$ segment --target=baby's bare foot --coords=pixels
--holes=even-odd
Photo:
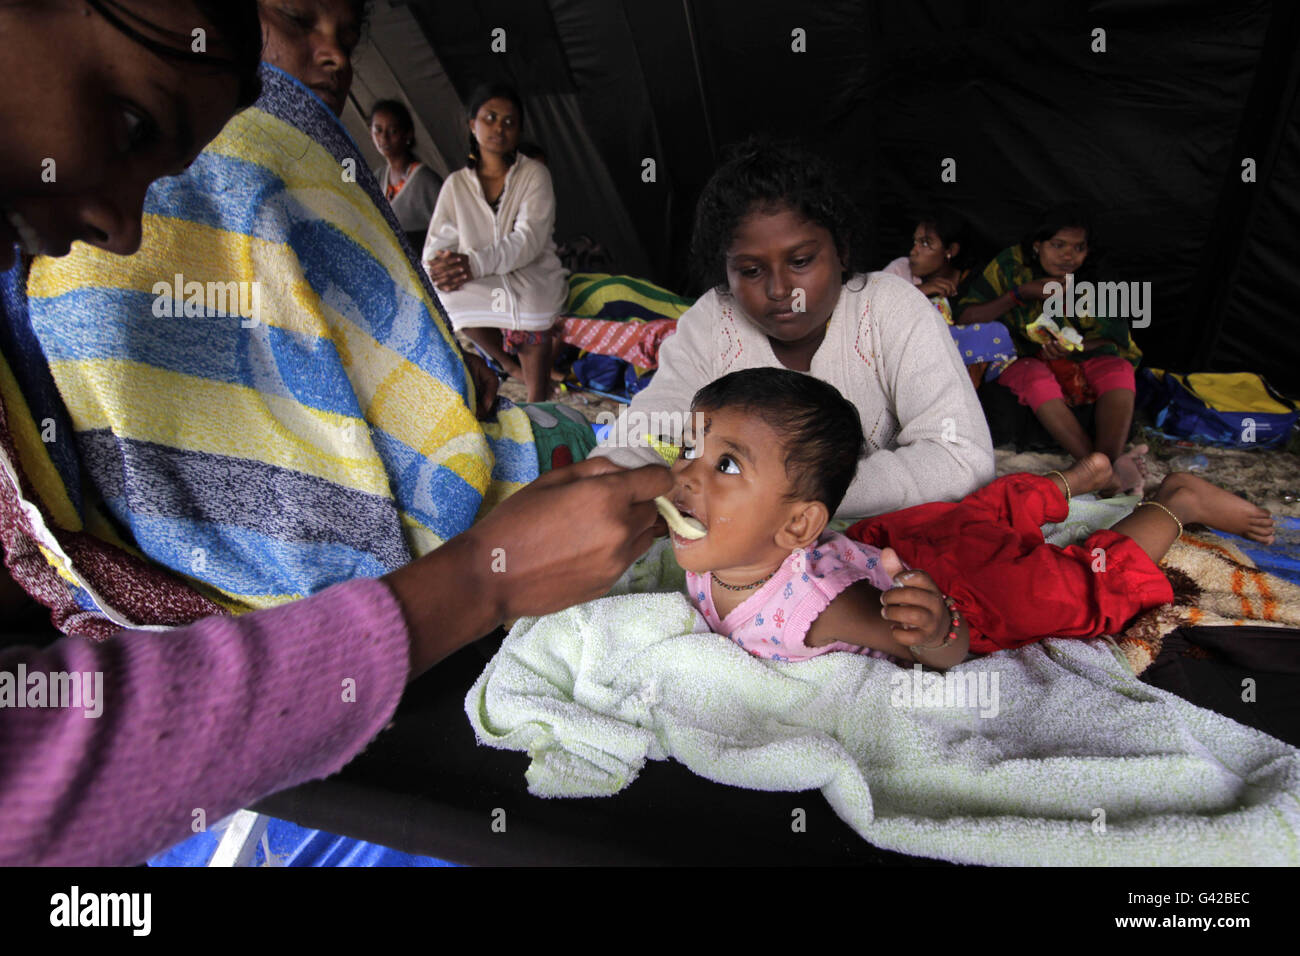
[[[1180,472],[1171,474],[1163,480],[1155,500],[1170,507],[1185,523],[1196,522],[1264,544],[1272,544],[1275,539],[1273,516],[1266,510],[1193,474]]]
[[[1086,456],[1064,471],[1071,495],[1077,495],[1098,491],[1112,481],[1112,465],[1105,454],[1095,452]]]

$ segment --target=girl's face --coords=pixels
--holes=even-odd
[[[914,230],[911,249],[908,256],[910,269],[914,277],[925,279],[942,269],[956,252],[958,244],[945,247],[939,235],[930,223],[920,223]]]
[[[1045,275],[1061,278],[1068,274],[1077,272],[1083,265],[1088,253],[1088,238],[1085,230],[1078,227],[1068,227],[1060,230],[1047,240],[1035,244],[1034,252]]]
[[[510,100],[503,98],[493,98],[484,103],[470,122],[470,132],[474,136],[483,152],[503,156],[512,152],[517,148],[521,132],[518,110]]]
[[[385,158],[390,160],[404,156],[409,152],[411,132],[398,118],[386,111],[375,112],[371,122],[372,139],[376,148]]]
[[[234,113],[238,86],[236,77],[163,57],[142,47],[84,4],[58,1],[44,4],[0,5],[0,57],[9,81],[0,85],[0,156],[0,269],[12,265],[13,243],[21,241],[28,252],[57,256],[66,254],[76,239],[118,254],[132,254],[140,245],[142,208],[147,187],[157,178],[182,172]],[[205,26],[192,5],[171,0],[131,0],[123,6],[150,25],[188,38],[196,25]],[[210,38],[210,50],[225,54]]]
[[[262,0],[259,7],[265,43],[263,59],[297,78],[315,92],[337,116],[342,114],[352,80],[351,56],[360,40],[360,26],[351,0]]]
[[[841,293],[844,264],[828,229],[811,222],[789,207],[773,209],[756,208],[740,221],[725,257],[729,290],[752,322],[771,338],[791,346],[822,335]]]
[[[761,577],[763,567],[782,560],[784,554],[773,538],[788,518],[792,503],[786,499],[790,485],[785,469],[782,438],[768,423],[739,409],[703,410],[704,432],[697,435],[672,467],[675,483],[670,498],[682,513],[695,517],[708,530],[705,537],[692,541],[671,533],[676,558],[683,568],[698,572],[730,570],[739,573],[752,566]]]

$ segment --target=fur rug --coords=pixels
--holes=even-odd
[[[1300,628],[1300,586],[1258,569],[1252,560],[1226,539],[1210,533],[1188,531],[1172,547],[1161,564],[1175,590],[1175,603],[1148,610],[1135,618],[1117,641],[1134,673],[1141,674],[1159,655],[1165,636],[1180,627],[1242,625]]]

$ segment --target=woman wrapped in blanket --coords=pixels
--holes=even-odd
[[[978,388],[992,365],[994,375],[1016,358],[1009,330],[1002,323],[994,322],[960,326],[954,324],[952,307],[965,293],[975,274],[967,264],[968,256],[965,219],[950,210],[937,209],[919,214],[916,218],[909,255],[892,260],[883,271],[911,281],[929,299],[945,320],[974,386]]]
[[[522,100],[512,86],[482,86],[470,97],[469,110],[470,149],[468,166],[451,174],[440,192],[424,247],[423,260],[457,331],[462,331],[507,371],[527,382],[529,402],[543,402],[550,393],[553,346],[551,330],[568,294],[566,275],[552,239],[557,208],[550,175],[545,163],[519,154],[518,147],[524,119]]]
[[[595,461],[552,473],[506,500],[471,528],[493,469],[490,448],[474,420],[472,382],[447,333],[416,324],[437,318],[431,292],[421,292],[419,267],[401,249],[373,182],[338,196],[341,222],[317,226],[283,178],[278,188],[267,171],[327,164],[336,183],[343,141],[324,133],[347,88],[347,41],[359,22],[353,5],[331,0],[286,8],[266,3],[267,55],[290,55],[319,100],[286,74],[268,70],[268,94],[233,123],[237,135],[214,154],[198,155],[235,111],[258,99],[262,28],[254,0],[57,0],[47,3],[0,3],[0,51],[10,79],[0,90],[0,411],[0,528],[8,570],[21,585],[100,643],[69,637],[38,651],[5,636],[0,670],[11,693],[14,674],[97,677],[78,707],[0,707],[0,863],[132,864],[190,834],[196,808],[211,822],[274,791],[336,772],[390,721],[405,682],[508,618],[551,611],[599,595],[648,546],[660,524],[651,499],[672,485],[663,468],[625,474]],[[301,539],[318,542],[358,504],[388,518],[379,536],[335,547],[337,578],[362,577],[303,600],[234,618],[220,615],[219,590],[146,559],[104,515],[81,466],[111,468],[118,435],[139,464],[156,451],[175,497],[206,477],[195,461],[234,469],[214,479],[224,490],[171,517],[170,540],[188,549],[183,518],[253,527],[312,486],[350,490]],[[218,252],[233,275],[251,258],[269,290],[287,282],[301,320],[269,310],[239,345],[222,315],[156,317],[172,334],[155,337],[123,307],[102,338],[79,311],[113,301],[153,303],[151,283],[181,271],[206,279],[205,258]],[[420,486],[401,501],[368,478],[376,463],[330,443],[350,418],[319,404],[349,393],[357,404],[394,383],[425,388],[430,458],[411,459],[407,470],[449,478]],[[47,337],[57,371],[87,365],[147,380],[140,393],[102,393],[115,420],[78,423],[79,399],[66,409],[31,329],[22,279],[30,256],[64,256],[77,240],[85,281],[61,296],[64,337]],[[335,281],[311,251],[352,230],[375,251],[348,266],[391,281],[345,305],[403,306],[392,313],[413,352],[384,365],[386,344],[336,320],[332,337],[312,330],[317,284]],[[345,470],[325,477],[239,458],[139,439],[169,374],[196,394],[191,405],[168,403],[155,440],[188,433],[186,415],[198,415],[211,442],[256,439],[263,427],[316,464],[341,459]],[[142,209],[193,176],[204,177],[187,210],[214,238],[230,232],[232,245],[178,250],[146,267],[132,253],[175,238]],[[353,442],[383,447],[402,461],[390,407],[374,422],[359,409]],[[144,528],[165,495],[140,503],[134,470],[116,495],[127,529]],[[411,563],[412,544],[393,534],[420,523],[413,511],[441,524],[446,544]],[[217,418],[202,419],[220,372],[232,379],[241,362],[261,377],[229,392]],[[379,363],[354,383],[324,358],[333,350]],[[275,390],[276,362],[286,358],[321,372]],[[138,339],[129,361],[112,353],[125,321]],[[244,189],[253,217],[219,219]],[[211,163],[225,157],[240,175],[221,183]],[[356,701],[339,706],[343,678],[355,680]],[[207,50],[191,50],[194,28],[206,30]],[[49,157],[58,163],[57,185],[42,180]],[[446,433],[457,448],[450,462],[438,448]],[[306,258],[287,274],[285,248]],[[238,359],[222,367],[210,358],[226,349]],[[206,349],[208,377],[191,361]],[[154,179],[185,173],[146,193]]]
[[[1113,476],[1102,491],[1104,495],[1141,493],[1144,479],[1142,460],[1146,445],[1124,454],[1132,423],[1136,390],[1134,370],[1141,357],[1124,318],[1103,316],[1095,303],[1092,313],[1054,319],[1059,328],[1072,331],[1082,339],[1073,343],[1032,329],[1044,316],[1044,303],[1055,289],[1063,295],[1066,276],[1088,278],[1093,230],[1088,212],[1075,203],[1050,208],[1025,240],[1002,251],[989,263],[958,303],[957,324],[966,326],[999,320],[1011,329],[1018,359],[1002,371],[999,380],[1030,408],[1052,437],[1078,462],[1094,451],[1103,452],[1112,464]],[[1069,406],[1096,399],[1096,435],[1087,436]]]
[[[839,507],[838,517],[857,518],[926,502],[957,499],[993,478],[994,460],[987,424],[949,332],[936,310],[908,281],[881,273],[866,274],[862,261],[866,246],[861,218],[823,160],[803,148],[752,141],[736,149],[705,186],[696,213],[691,256],[710,290],[680,318],[677,333],[662,344],[659,369],[649,387],[637,394],[603,444],[592,453],[628,466],[653,462],[659,455],[644,435],[658,424],[686,419],[696,390],[735,369],[768,367],[806,372],[835,386],[859,409],[870,452]],[[660,433],[651,436],[675,443],[683,436]]]

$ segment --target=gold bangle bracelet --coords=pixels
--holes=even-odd
[[[1162,504],[1153,500],[1147,500],[1138,503],[1137,507],[1144,505],[1150,505],[1161,509],[1174,520],[1178,528],[1178,539],[1183,535],[1183,525],[1181,521],[1172,511]]]
[[[1067,502],[1071,500],[1072,496],[1070,487],[1067,477],[1061,472],[1056,470],[1052,470],[1047,473],[1048,476],[1053,475],[1059,476],[1065,486],[1065,493],[1067,498]]]

